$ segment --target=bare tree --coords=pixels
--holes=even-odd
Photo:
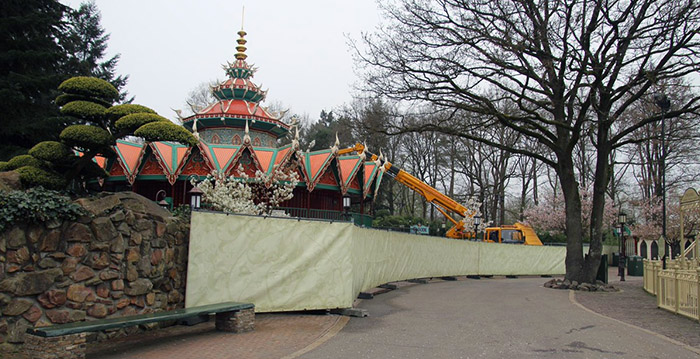
[[[190,115],[198,112],[217,101],[212,92],[212,87],[217,85],[220,81],[214,80],[215,81],[202,82],[189,92],[186,100],[185,101],[186,108],[185,113]]]
[[[398,0],[384,3],[383,7],[388,21],[376,33],[364,36],[363,49],[357,52],[360,61],[365,67],[365,80],[370,90],[395,99],[409,101],[427,101],[437,108],[476,114],[479,121],[458,121],[464,116],[452,116],[446,120],[408,129],[419,131],[438,131],[482,142],[508,151],[533,157],[556,171],[565,201],[567,247],[566,279],[593,283],[601,257],[603,214],[611,167],[609,154],[615,149],[635,141],[630,135],[647,125],[661,120],[660,114],[650,114],[630,123],[618,121],[660,82],[682,77],[700,70],[698,32],[700,28],[700,3],[690,0],[556,0]],[[585,135],[590,137],[595,152],[591,217],[591,241],[588,255],[584,260],[581,215],[582,209],[573,151]],[[518,142],[511,146],[474,135],[473,128],[509,128],[540,143],[548,152],[537,153]],[[698,96],[692,96],[665,114],[670,118],[698,110]]]

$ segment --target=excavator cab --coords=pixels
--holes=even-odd
[[[492,227],[486,228],[485,233],[485,242],[497,243],[520,244],[524,244],[524,239],[522,231],[511,226],[503,226],[499,227]]]
[[[520,244],[535,245],[543,245],[532,228],[521,223],[516,222],[514,225],[505,225],[498,227],[489,227],[485,229],[484,236],[484,241],[494,243]]]

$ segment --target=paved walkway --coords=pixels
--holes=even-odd
[[[542,287],[543,278],[522,278],[516,279],[495,278],[467,281],[443,282],[411,287],[385,294],[370,301],[363,302],[362,306],[370,311],[371,316],[362,320],[351,320],[345,328],[331,340],[300,358],[309,359],[335,357],[340,358],[650,358],[699,358],[700,350],[670,342],[662,337],[630,327],[620,322],[593,314],[572,302],[568,291],[553,290]]]
[[[630,277],[626,283],[619,283],[611,268],[611,282],[622,287],[624,291],[616,293],[578,293],[542,288],[545,278],[534,277],[513,279],[498,278],[473,280],[462,277],[457,281],[434,280],[428,285],[402,283],[401,288],[361,302],[358,306],[370,311],[370,318],[349,318],[332,315],[316,314],[264,314],[256,316],[256,332],[234,335],[216,332],[211,322],[191,327],[173,327],[155,331],[144,336],[88,346],[89,359],[158,358],[307,358],[502,358],[506,357],[559,358],[700,358],[700,324],[655,308],[655,298],[641,291],[641,277]],[[634,305],[621,306],[624,301]]]

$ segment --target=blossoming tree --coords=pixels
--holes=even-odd
[[[283,202],[293,197],[293,191],[299,181],[299,176],[293,165],[282,168],[275,166],[269,174],[257,170],[254,177],[250,177],[241,165],[237,168],[233,175],[229,176],[215,171],[203,180],[198,182],[192,178],[191,183],[203,191],[203,201],[209,204],[213,209],[231,213],[259,215],[270,215],[273,209]]]

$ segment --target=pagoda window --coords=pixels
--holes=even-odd
[[[236,134],[236,135],[233,136],[232,143],[234,145],[241,145],[242,142],[240,136]]]
[[[211,139],[211,143],[214,144],[220,144],[221,142],[221,140],[218,134],[214,133]]]
[[[255,139],[253,141],[253,145],[256,146],[261,146],[261,141],[259,137],[255,137]]]

